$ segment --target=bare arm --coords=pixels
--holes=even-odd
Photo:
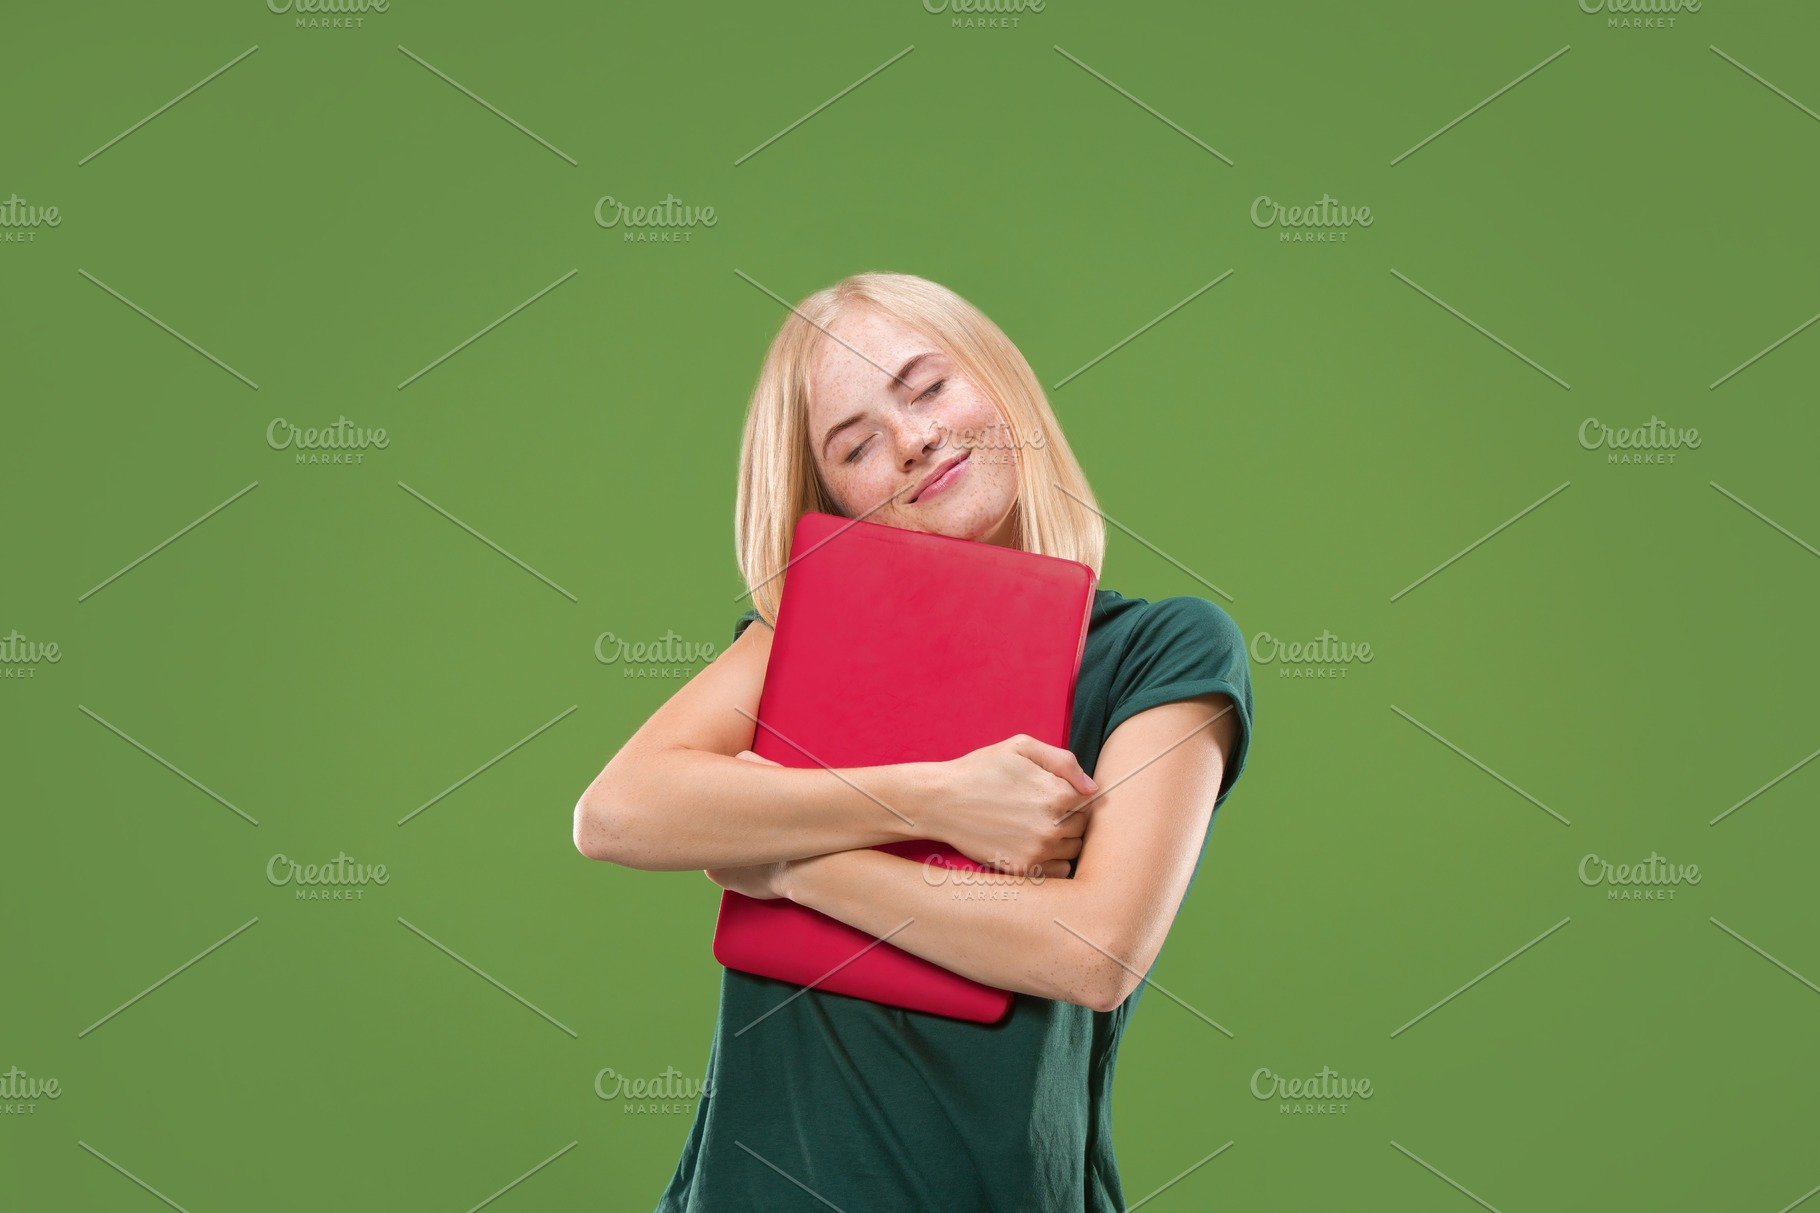
[[[1156,958],[1188,885],[1236,735],[1237,720],[1227,696],[1209,695],[1158,706],[1131,717],[1108,738],[1095,772],[1102,786],[1075,877],[1009,885],[932,885],[916,863],[876,851],[850,851],[784,864],[769,872],[711,873],[711,878],[759,895],[783,895],[877,936],[961,975],[1014,991],[1110,1010],[1130,995]],[[974,890],[987,894],[984,900],[955,895]]]
[[[950,762],[902,764],[831,771],[817,767],[795,769],[738,760],[750,747],[771,644],[772,628],[757,622],[656,711],[595,778],[574,807],[574,844],[585,856],[645,870],[689,870],[766,864],[909,839],[937,839],[978,860],[1020,866],[1049,863],[1057,870],[1079,853],[1088,813],[1069,811],[1095,788],[1067,751],[1019,737]]]
[[[864,788],[888,805],[905,799],[902,777],[890,767],[843,773],[847,782],[818,769],[794,769],[741,762],[734,756],[752,746],[759,696],[769,655],[772,629],[761,622],[750,625],[729,648],[681,687],[621,748],[583,793],[574,810],[574,842],[585,856],[645,870],[688,870],[728,864],[766,863],[823,851],[862,848],[911,837],[901,819],[857,789]]]

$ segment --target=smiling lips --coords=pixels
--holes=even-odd
[[[970,452],[952,458],[942,464],[927,478],[922,482],[909,500],[911,504],[940,492],[957,480],[963,472],[970,456]]]

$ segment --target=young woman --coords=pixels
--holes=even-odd
[[[952,291],[916,276],[866,272],[808,297],[784,322],[769,350],[745,419],[735,526],[739,562],[756,606],[736,623],[734,643],[655,712],[588,787],[575,808],[574,843],[585,856],[645,870],[703,870],[716,884],[759,898],[787,897],[877,936],[906,951],[1016,995],[1011,1012],[995,1025],[947,1019],[724,969],[707,1088],[658,1213],[747,1213],[814,1208],[990,1213],[1124,1210],[1111,1133],[1113,1064],[1123,1030],[1199,864],[1215,811],[1245,767],[1253,702],[1243,638],[1223,609],[1197,596],[1145,600],[1097,590],[1076,691],[1069,751],[1018,736],[955,759],[840,771],[778,768],[749,752],[794,522],[812,510],[1075,559],[1100,569],[1105,531],[1086,481],[1025,358],[989,319]],[[943,840],[977,861],[1026,875],[1013,897],[967,901],[925,880],[919,864],[868,848],[907,837],[900,819],[871,798],[899,807],[919,837]]]

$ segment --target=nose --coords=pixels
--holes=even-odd
[[[902,467],[907,471],[941,447],[942,443],[942,431],[939,422],[935,418],[922,419],[900,414],[895,424],[895,437],[901,456]]]

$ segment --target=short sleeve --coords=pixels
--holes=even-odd
[[[1108,737],[1123,721],[1152,707],[1216,692],[1230,697],[1238,723],[1233,751],[1228,754],[1217,804],[1222,803],[1244,770],[1253,730],[1253,699],[1246,645],[1237,625],[1222,607],[1204,598],[1185,596],[1162,599],[1146,605],[1122,653],[1111,684],[1111,710],[1106,729]]]

